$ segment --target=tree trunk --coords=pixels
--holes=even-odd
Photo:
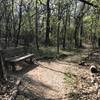
[[[59,20],[58,25],[57,36],[57,52],[59,55],[59,38],[60,26],[60,22]]]
[[[75,21],[75,26],[74,37],[75,43],[75,47],[78,48],[81,46],[81,41],[82,43],[81,39],[81,35],[82,33],[80,32],[83,32],[83,28],[82,30],[83,25],[81,28],[81,24],[83,23],[81,23],[83,19],[83,17],[85,13],[86,12],[83,13],[85,7],[85,3],[84,5],[83,3],[80,9],[79,13],[76,18]]]
[[[39,50],[38,37],[38,13],[37,2],[38,4],[37,0],[36,1],[36,13],[35,26],[35,31],[36,35],[35,39],[36,37],[35,41],[36,39],[36,44],[37,50]]]
[[[5,48],[9,47],[8,46],[8,44],[9,40],[8,42],[9,30],[9,26],[8,28],[9,22],[9,16],[7,16],[6,19],[5,32],[6,33],[5,38]]]
[[[47,16],[46,25],[46,29],[45,42],[45,46],[48,46],[50,43],[49,32],[50,34],[50,4],[49,6],[50,0],[47,0]]]
[[[92,44],[93,42],[93,38],[92,40],[93,36],[93,18],[91,17],[92,22],[91,25],[91,29],[90,40]]]
[[[21,27],[22,15],[22,6],[23,0],[20,1],[19,12],[19,22],[17,35],[16,40],[15,46],[17,47],[18,46],[20,33]]]
[[[77,48],[79,44],[78,31],[79,33],[79,18],[76,18],[75,23],[76,27],[75,25],[74,37],[75,43],[75,47]]]
[[[82,45],[82,41],[83,29],[83,17],[81,20],[80,30],[79,37],[79,46],[81,49]]]
[[[63,40],[63,49],[65,49],[66,45],[66,35],[67,29],[67,25],[68,21],[67,23],[68,19],[68,14],[67,16],[68,12],[66,10],[66,14],[65,17],[66,17],[63,23],[64,23],[64,27]]]
[[[15,30],[16,25],[15,25],[14,12],[14,4],[15,0],[12,0],[12,29],[11,34],[12,32],[11,36],[12,34],[12,39],[13,41],[16,37],[15,38],[16,31],[15,33],[16,28]],[[15,44],[15,41],[14,42]]]
[[[57,52],[59,55],[59,46],[60,48],[59,44],[60,46],[59,40],[60,28],[61,15],[59,14],[61,13],[60,8],[61,10],[60,6],[60,2],[59,0],[58,7],[58,23],[57,36]]]

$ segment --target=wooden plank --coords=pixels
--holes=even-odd
[[[27,54],[29,55],[22,56],[22,57],[10,60],[10,62],[18,62],[23,60],[34,56],[34,54]]]
[[[23,52],[26,50],[22,47],[17,47],[19,48],[11,48],[3,50],[3,55],[7,66],[8,68],[9,63],[12,67],[12,69],[14,72],[16,68],[15,67],[16,64],[22,61],[25,61],[27,59],[31,60],[29,61],[32,62],[32,58],[34,55],[34,54],[26,52]]]

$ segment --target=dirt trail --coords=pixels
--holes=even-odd
[[[23,68],[26,70],[24,70],[18,75],[21,76],[22,76],[24,81],[23,83],[24,83],[25,88],[31,90],[33,94],[38,98],[36,99],[31,99],[34,100],[69,100],[68,94],[72,93],[72,96],[74,98],[70,100],[95,100],[94,96],[95,97],[96,97],[95,88],[91,83],[90,77],[89,66],[82,66],[78,65],[78,63],[81,59],[82,57],[86,57],[88,54],[88,50],[83,50],[83,52],[79,54],[74,55],[67,57],[64,59],[51,61],[47,60],[43,60],[36,62],[39,64],[34,67],[34,65],[30,66],[30,65],[25,67],[23,64]],[[65,79],[66,77],[67,81]],[[74,84],[73,82],[74,79]],[[23,99],[26,100],[28,99]],[[30,98],[29,100],[31,100]],[[26,66],[26,63],[25,64]],[[70,85],[71,84],[73,85]]]
[[[41,98],[41,99],[37,99],[37,100],[68,100],[65,94],[68,94],[70,91],[70,86],[66,84],[65,83],[65,79],[64,81],[65,76],[65,72],[69,72],[70,74],[70,72],[75,75],[80,76],[80,77],[85,75],[85,77],[88,72],[87,69],[79,68],[79,66],[78,65],[73,63],[69,63],[61,61],[48,62],[44,61],[39,61],[39,66],[29,71],[25,74],[23,75],[26,76],[32,80],[30,81],[25,82],[28,84],[26,86],[35,94],[40,97],[41,97]],[[42,96],[43,98],[43,99],[42,98]]]
[[[70,93],[71,95],[72,100],[95,100],[96,95],[95,88],[91,83],[90,76],[89,67],[87,64],[84,66],[79,65],[79,63],[81,60],[81,58],[86,58],[88,54],[89,51],[87,49],[82,51],[80,52],[82,53],[76,53],[64,58],[65,59],[56,60],[52,61],[48,60],[42,60],[37,62],[38,66],[37,64],[34,68],[34,65],[27,67],[29,66],[24,66],[22,67],[26,69],[19,74],[23,77],[25,86],[27,89],[31,90],[36,97],[40,97],[36,99],[31,98],[33,99],[31,100],[70,100],[69,98]],[[25,79],[26,77],[28,79]],[[26,98],[25,100],[27,100]],[[94,58],[94,55],[93,56]]]
[[[56,62],[49,62],[51,63],[45,62],[38,62],[40,65],[36,68],[28,72],[29,73],[25,74],[33,80],[37,82],[38,83],[34,84],[36,82],[33,82],[32,90],[35,92],[36,92],[36,94],[40,95],[46,98],[49,98],[50,100],[54,99],[52,100],[64,100],[65,96],[65,92],[66,88],[65,90],[64,78],[64,74],[66,67],[66,65],[65,64],[61,64]]]

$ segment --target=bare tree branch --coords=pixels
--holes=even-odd
[[[96,5],[85,0],[79,0],[79,1],[89,5],[94,7],[97,8],[98,8],[98,5]]]

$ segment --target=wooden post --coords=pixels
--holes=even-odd
[[[1,49],[0,51],[0,79],[4,78],[3,77],[3,73],[2,64],[1,61],[2,63],[1,58]]]
[[[4,79],[6,80],[7,79],[6,74],[5,68],[4,61],[2,53],[2,50],[0,50],[0,78],[1,80]]]

